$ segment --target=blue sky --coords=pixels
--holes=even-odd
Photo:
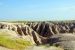
[[[28,20],[37,21],[35,20],[39,21],[40,19],[40,21],[53,20],[74,20],[75,18],[75,0],[0,0],[0,20]]]

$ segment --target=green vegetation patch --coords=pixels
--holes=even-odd
[[[26,41],[22,39],[10,39],[10,36],[9,38],[6,36],[0,36],[0,46],[1,46],[13,49],[21,50],[26,48],[32,44],[28,41]]]
[[[17,38],[15,37],[11,38],[10,34],[9,36],[5,35],[7,36],[1,34],[0,37],[0,46],[6,47],[6,48],[18,50],[22,50],[32,45],[32,43],[31,42],[21,38]],[[4,34],[4,33],[3,32],[3,34]]]

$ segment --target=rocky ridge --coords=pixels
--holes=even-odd
[[[66,45],[67,46],[69,45],[69,43],[72,43],[72,45],[75,43],[74,39],[75,40],[74,36],[75,37],[74,33],[75,33],[75,23],[50,23],[50,22],[31,22],[31,23],[23,23],[23,24],[20,24],[18,23],[16,24],[16,23],[6,23],[6,22],[0,22],[0,29],[7,29],[7,30],[12,30],[12,31],[15,31],[17,35],[21,37],[26,39],[28,36],[34,44],[40,45],[40,44],[50,44],[51,45],[52,44],[52,45],[59,45],[59,46],[62,46],[63,48],[65,48],[65,45],[63,45],[63,43],[65,44],[65,43],[67,44],[66,42],[68,42],[68,45]],[[62,39],[66,40],[66,41],[62,41]],[[68,42],[68,37],[69,37],[69,42]],[[72,34],[73,36],[71,36]],[[70,35],[68,36],[68,35]],[[67,40],[66,39],[67,39]],[[62,45],[63,45],[63,46]]]

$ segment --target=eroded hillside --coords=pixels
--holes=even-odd
[[[12,35],[12,36],[17,38],[18,37],[26,40],[29,41],[34,45],[34,44],[39,45],[46,44],[50,44],[50,46],[60,46],[60,47],[65,49],[66,50],[66,49],[69,50],[75,50],[75,44],[74,46],[75,42],[75,34],[74,36],[75,30],[75,23],[59,23],[45,22],[35,22],[21,23],[16,23],[4,22],[0,22],[0,28],[0,32],[2,32],[1,30],[3,30],[3,32],[5,31],[8,32],[9,36]],[[6,34],[2,34],[4,35]],[[71,47],[70,45],[71,43]]]

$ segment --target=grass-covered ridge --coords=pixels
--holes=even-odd
[[[6,32],[7,33],[3,32],[0,32],[0,46],[1,46],[12,49],[18,50],[22,50],[26,48],[31,45],[33,44],[31,42],[21,38],[17,38],[15,37],[11,38],[10,36],[6,35],[1,35],[4,34],[9,34]]]
[[[0,46],[1,46],[13,49],[17,49],[17,50],[26,48],[26,47],[31,45],[32,44],[28,41],[26,41],[22,39],[11,39],[6,36],[0,36]]]

